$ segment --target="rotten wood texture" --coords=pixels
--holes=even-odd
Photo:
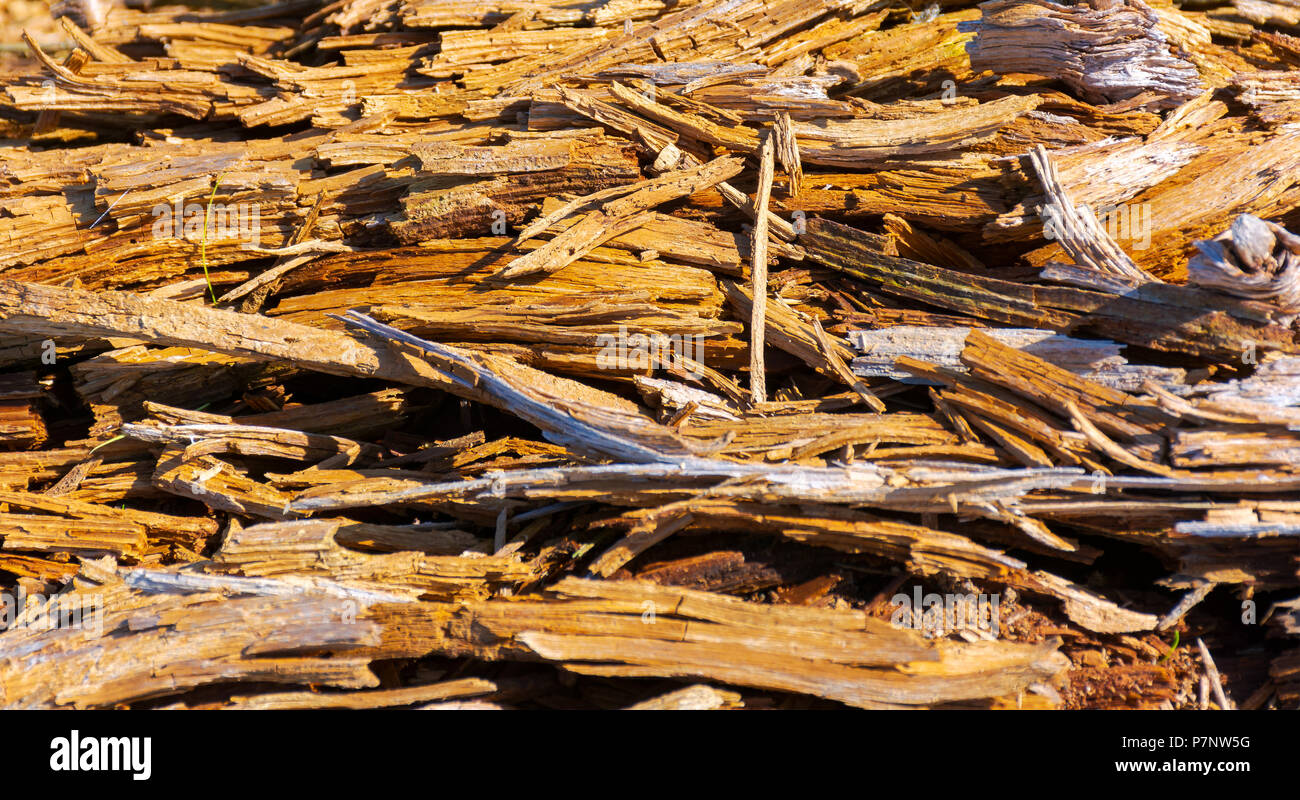
[[[335,708],[440,707],[761,708],[793,703],[862,707],[1193,707],[1204,703],[1295,706],[1300,561],[1300,99],[1295,4],[1248,0],[1194,9],[1151,0],[956,0],[913,14],[881,0],[632,0],[487,3],[288,0],[252,9],[59,3],[70,52],[45,52],[31,36],[0,88],[0,595],[39,598],[0,618],[0,704],[7,707]],[[1233,648],[1258,654],[1260,676],[1244,687]],[[1229,595],[1272,604],[1246,626]],[[1175,631],[1199,651],[1166,658]]]

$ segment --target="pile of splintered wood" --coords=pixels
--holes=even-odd
[[[0,80],[0,583],[0,707],[1046,708],[1300,707],[1300,355],[1300,100],[1300,1],[1237,0],[1183,7],[1149,0],[946,0],[923,9],[888,0],[316,0],[159,7],[65,0],[54,5],[63,39],[22,34],[29,54]],[[993,606],[990,618],[952,625],[952,596]]]

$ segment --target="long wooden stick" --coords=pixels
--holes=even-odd
[[[752,258],[752,297],[750,362],[752,402],[761,403],[767,400],[764,352],[767,296],[768,224],[767,216],[774,171],[774,148],[772,135],[768,133],[762,137],[758,154],[760,164],[758,185],[755,196],[755,220],[752,230],[751,254]]]

